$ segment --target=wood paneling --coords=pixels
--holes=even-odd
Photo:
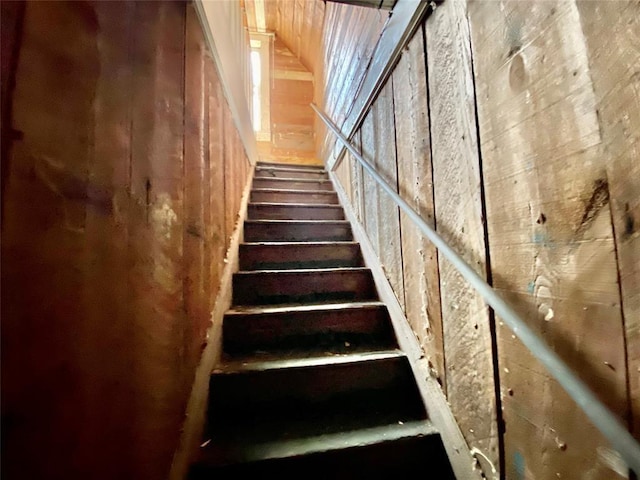
[[[271,142],[259,142],[260,158],[265,161],[285,163],[312,164],[319,164],[315,153],[314,114],[310,106],[313,96],[314,87],[313,76],[285,45],[280,38],[276,37],[273,50],[273,63],[270,94]]]
[[[574,2],[506,2],[498,10],[487,4],[470,4],[469,14],[472,28],[488,231],[494,286],[514,305],[553,348],[622,419],[626,418],[627,403],[624,338],[610,206],[607,170],[587,51],[578,11]],[[575,477],[577,471],[590,478],[617,478],[607,464],[607,443],[570,398],[502,324],[498,328],[498,347],[503,413],[506,425],[505,442],[506,477]]]
[[[601,161],[605,167],[609,191],[609,200],[615,238],[618,270],[622,298],[627,350],[627,366],[632,412],[631,426],[636,439],[640,437],[640,98],[640,4],[632,1],[597,3],[580,0],[577,4],[586,41],[590,77],[593,83],[597,115],[602,140]]]
[[[445,2],[435,10],[426,30],[427,59],[434,197],[437,232],[485,279],[487,274],[480,177],[480,167],[476,126],[470,43],[465,2]],[[453,412],[470,447],[480,451],[479,460],[486,475],[499,466],[498,429],[492,351],[492,335],[488,309],[480,296],[461,276],[449,262],[438,255],[446,368],[447,397]]]
[[[639,269],[638,133],[640,128],[638,82],[640,66],[637,1],[595,2],[574,0],[551,2],[443,2],[423,25],[426,44],[418,34],[404,53],[393,75],[393,124],[378,115],[389,108],[384,97],[379,98],[356,135],[364,156],[383,169],[391,167],[378,162],[396,156],[400,191],[447,240],[524,315],[526,319],[636,433],[639,429]],[[396,227],[401,235],[402,285],[395,280],[396,295],[404,295],[406,314],[447,391],[453,412],[488,477],[501,474],[509,478],[587,477],[615,478],[616,457],[570,399],[502,324],[492,325],[491,315],[482,301],[402,216],[399,227],[389,224],[382,193],[349,154],[337,173],[384,267],[394,264],[387,238]],[[322,34],[316,62],[301,60],[316,75],[315,100],[340,127],[349,111],[386,18],[379,13],[328,2],[324,7]],[[278,1],[272,23],[297,56],[306,49],[304,39],[295,37],[301,18],[311,18],[309,3]],[[316,141],[322,158],[326,160],[336,140],[317,123]],[[502,402],[505,433],[498,430]],[[394,137],[395,152],[385,148]]]
[[[429,125],[426,67],[424,36],[422,26],[409,44],[393,74],[395,126],[399,193],[434,228],[435,218]],[[402,252],[405,300],[405,312],[442,386],[446,390],[443,334],[437,252],[436,248],[422,235],[415,225],[405,214],[401,215]]]
[[[235,127],[223,132],[222,105],[216,69],[203,47],[203,37],[191,6],[180,2],[31,2],[26,8],[12,100],[14,112],[11,128],[20,133],[13,146],[2,201],[4,208],[2,238],[2,358],[3,478],[166,478],[184,418],[184,411],[205,336],[211,303],[219,283],[219,272],[224,261],[224,211],[238,208],[239,198],[223,196],[222,165],[226,160],[237,197],[246,180],[247,160]],[[222,139],[236,144],[235,155],[224,158],[221,153]],[[34,445],[48,446],[34,455]]]
[[[399,209],[386,192],[380,187],[376,185],[376,194],[378,205],[378,254],[386,274],[402,307],[405,303],[402,269],[401,240]],[[374,162],[376,169],[387,183],[391,185],[397,192],[397,172],[395,124],[393,98],[393,87],[392,82],[388,82],[381,92],[372,110],[375,123],[375,153]]]
[[[325,8],[325,17],[322,41],[322,54],[323,62],[314,70],[316,85],[315,101],[339,127],[350,111],[373,54],[378,39],[388,16],[388,12],[368,8],[332,3],[328,3]],[[324,159],[335,144],[335,138],[320,121],[316,123],[317,149]]]
[[[321,0],[264,0],[267,27],[268,31],[274,31],[287,47],[309,72],[315,73],[317,56],[322,52],[320,42],[323,25],[325,5]]]

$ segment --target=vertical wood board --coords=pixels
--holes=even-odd
[[[502,10],[479,4],[470,4],[469,15],[472,33],[490,253],[494,285],[559,354],[616,413],[626,416],[626,379],[623,334],[607,180],[593,88],[579,15],[574,2],[502,2]],[[589,478],[616,478],[609,464],[608,446],[583,413],[507,328],[499,321],[497,334],[503,414],[506,423],[505,444],[505,476],[542,478],[575,476],[577,472]]]
[[[466,2],[445,2],[435,10],[426,26],[426,38],[429,79],[433,176],[437,232],[482,276],[486,278],[485,244],[480,183],[480,168],[477,141],[469,31],[466,15]],[[487,476],[499,468],[499,448],[491,328],[488,309],[480,296],[460,275],[450,263],[439,256],[443,333],[447,372],[447,395],[454,414],[471,448],[479,450],[478,458]]]
[[[402,271],[402,264],[400,218],[399,208],[387,193],[377,183],[375,192],[378,204],[378,254],[386,274],[402,307],[405,307],[404,285]],[[396,138],[393,103],[393,85],[390,80],[382,90],[372,108],[375,124],[375,168],[383,179],[397,192],[397,183]]]
[[[422,26],[408,45],[393,73],[394,95],[394,107],[399,188],[399,195],[408,202],[430,226],[435,227],[433,192],[433,178],[431,166],[430,130],[428,110],[426,63]],[[405,298],[405,313],[446,393],[444,352],[437,250],[405,214],[401,212],[402,251]]]
[[[632,1],[602,2],[579,1],[577,5],[586,42],[590,74],[593,84],[600,131],[603,143],[603,159],[606,169],[616,246],[618,269],[621,286],[627,350],[627,365],[632,414],[632,430],[636,438],[640,438],[640,34],[640,4]]]

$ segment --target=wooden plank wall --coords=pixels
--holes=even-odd
[[[316,83],[315,101],[339,127],[343,123],[355,100],[357,91],[363,79],[379,37],[388,17],[389,11],[353,6],[330,2],[325,5],[324,24],[321,41],[322,51],[317,55],[324,60],[313,69]],[[335,144],[335,138],[324,126],[321,121],[316,120],[316,148],[321,158],[325,158]]]
[[[491,1],[445,1],[416,33],[357,135],[363,153],[451,244],[504,296],[640,439],[639,245],[640,185],[639,156],[640,120],[638,2],[538,1],[504,0],[498,7]],[[480,299],[405,219],[385,207],[382,194],[349,154],[337,172],[371,240],[413,328],[443,386],[462,432],[488,478],[626,478],[625,468],[602,437],[546,371]],[[334,32],[351,22],[349,17],[326,17],[329,22]],[[328,84],[325,98],[336,97],[336,83]],[[386,246],[400,244],[399,256]],[[325,45],[325,57],[331,62],[330,45]],[[330,116],[344,115],[344,105]]]
[[[249,172],[248,162],[228,109],[193,7],[181,2],[130,2],[28,3],[16,38],[18,59],[8,77],[15,77],[15,89],[10,93],[11,115],[2,114],[16,134],[2,158],[3,174],[2,275],[2,368],[3,478],[165,478],[176,445],[224,263],[226,246],[236,223],[241,193]]]
[[[276,35],[272,53],[274,57],[271,68],[270,95],[271,142],[258,142],[261,160],[284,163],[307,164],[318,164],[315,148],[315,140],[314,131],[315,115],[309,104],[313,101],[314,87],[314,77],[307,69],[286,46],[280,38]]]
[[[287,48],[314,77],[313,101],[336,119],[339,124],[343,121],[355,98],[358,87],[363,78],[380,34],[389,15],[389,11],[347,5],[319,0],[264,0],[264,6],[267,29],[276,33],[283,46]],[[319,157],[333,148],[335,140],[320,121],[314,115],[315,149]],[[252,5],[248,10],[251,26],[255,19],[254,5],[249,1]],[[266,145],[261,145],[262,153],[268,150]]]

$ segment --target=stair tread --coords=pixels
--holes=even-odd
[[[290,182],[313,183],[319,183],[317,182],[326,183],[331,183],[331,180],[326,178],[320,179],[301,178],[289,177],[277,177],[273,178],[263,177],[255,177],[256,180],[265,180],[281,182]]]
[[[247,360],[232,360],[219,365],[214,368],[212,373],[225,375],[252,372],[261,372],[273,370],[308,368],[349,364],[379,360],[399,358],[406,356],[404,352],[398,349],[385,350],[334,355],[327,356],[323,355],[310,357],[300,358],[263,359]]]
[[[320,165],[316,166],[311,165],[307,166],[303,165],[287,164],[263,163],[259,163],[255,166],[257,170],[267,170],[271,169],[276,170],[297,171],[302,170],[309,170],[313,171],[326,172],[325,167]]]
[[[249,202],[249,206],[271,207],[290,208],[323,208],[342,209],[343,207],[338,204],[307,203],[297,203],[275,202]]]
[[[225,315],[251,315],[287,313],[335,310],[366,308],[377,308],[384,307],[384,303],[379,301],[365,301],[363,302],[333,302],[322,304],[302,304],[298,305],[292,304],[288,304],[284,306],[235,306],[226,312]]]
[[[254,188],[250,191],[253,193],[290,193],[310,195],[329,195],[334,196],[338,194],[335,191],[323,190],[311,190],[297,189],[275,188]]]
[[[267,275],[290,274],[318,274],[329,273],[352,272],[365,272],[371,270],[367,267],[335,267],[333,268],[308,268],[290,269],[268,270],[243,270],[239,271],[234,274],[239,276],[248,275]]]
[[[348,220],[293,220],[271,219],[249,219],[244,221],[246,223],[261,224],[280,224],[284,225],[295,224],[322,224],[329,225],[333,224],[344,225],[350,225]]]
[[[274,162],[264,161],[259,161],[255,164],[257,168],[265,167],[269,168],[273,167],[278,168],[283,167],[290,168],[313,169],[323,169],[325,168],[323,164],[293,163]]]
[[[285,241],[259,242],[244,242],[240,245],[251,246],[289,246],[297,248],[306,246],[310,247],[317,246],[358,246],[360,243],[353,241],[342,241],[338,240],[334,241],[328,240],[330,241],[301,241],[297,242]]]
[[[318,453],[367,446],[380,443],[397,441],[408,438],[419,438],[431,435],[440,435],[428,419],[400,421],[391,424],[354,429],[345,431],[314,435],[298,438],[290,438],[253,442],[243,436],[241,444],[233,445],[231,441],[226,444],[223,438],[204,443],[200,455],[200,463],[218,465],[233,462],[252,462],[270,459],[296,457]],[[224,452],[220,452],[222,444],[226,447]]]

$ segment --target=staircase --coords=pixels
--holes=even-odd
[[[223,325],[223,361],[211,374],[209,409],[204,441],[189,478],[237,478],[241,474],[264,474],[287,478],[393,478],[419,472],[423,478],[454,479],[440,436],[428,419],[408,361],[399,349],[385,304],[379,302],[371,272],[364,266],[362,257],[326,172],[322,168],[259,163],[256,170],[239,258],[240,270],[233,278],[233,307],[226,313]]]

